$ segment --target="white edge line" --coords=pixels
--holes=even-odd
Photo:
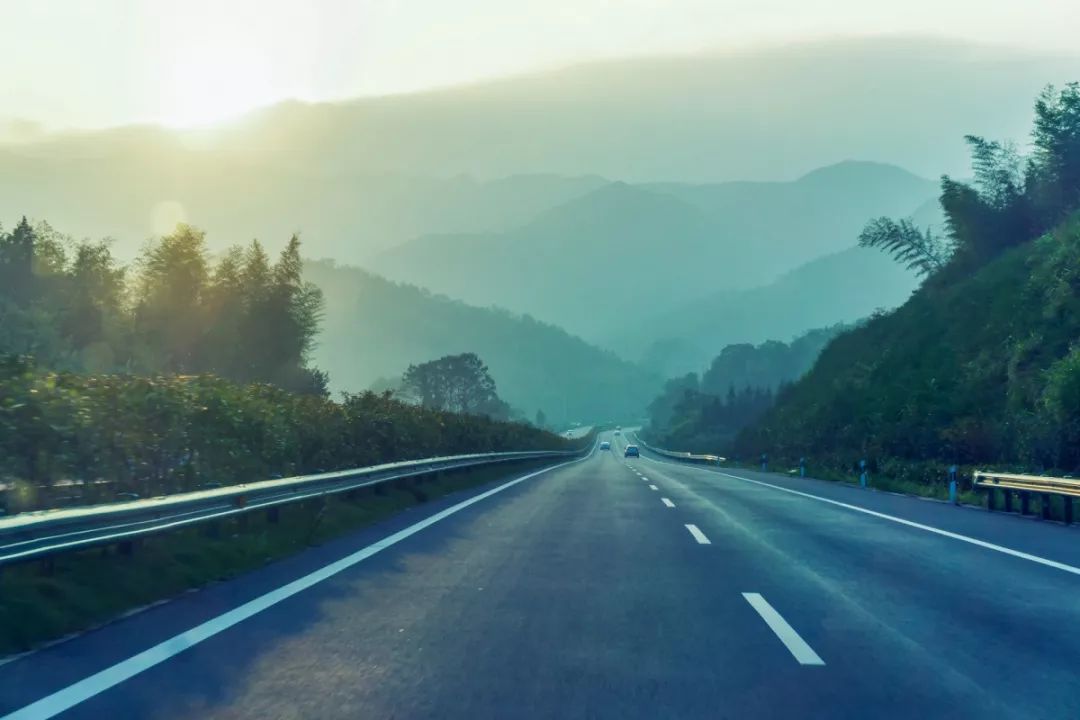
[[[536,471],[510,481],[454,505],[365,547],[360,550],[200,624],[192,628],[4,716],[0,720],[47,720],[145,671],[251,617],[347,569],[446,518],[478,502],[539,475],[591,458],[591,452],[584,457]]]
[[[669,508],[674,508],[675,504],[669,499],[665,497],[662,497],[661,500],[664,505]]]
[[[1080,575],[1080,568],[992,543],[967,536],[843,502],[764,482],[722,472],[716,474],[762,486],[844,508],[949,538],[1067,572],[1076,575]]]
[[[749,593],[743,592],[743,596],[801,665],[824,666],[824,661],[817,654],[780,614],[759,593]]]
[[[686,524],[685,527],[699,544],[706,545],[711,544],[710,540],[704,534],[695,524]]]
[[[699,470],[715,475],[719,475],[844,508],[959,541],[1080,576],[1080,567],[1070,565],[967,536],[872,510],[858,506],[765,482],[728,473],[697,468],[679,463],[671,463],[645,458],[654,463],[672,465]]]

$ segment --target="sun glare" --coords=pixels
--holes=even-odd
[[[163,78],[159,89],[160,105],[160,121],[169,127],[185,128],[209,126],[226,121],[259,107],[282,99],[285,95],[274,85],[270,62],[256,50],[240,47],[216,47],[204,45],[191,49],[190,53],[174,59],[167,76]]]

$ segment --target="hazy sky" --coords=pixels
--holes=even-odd
[[[1080,0],[296,0],[0,0],[0,118],[28,118],[53,127],[92,127],[142,121],[187,125],[211,122],[282,98],[327,99],[413,90],[604,57],[728,47],[826,36],[895,33],[932,34],[1051,50],[1075,50],[1080,30]]]

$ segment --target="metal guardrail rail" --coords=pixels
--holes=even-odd
[[[1080,480],[1068,478],[1061,478],[1030,475],[976,471],[974,475],[974,486],[987,489],[987,508],[991,511],[995,510],[996,490],[1004,490],[1004,510],[1010,513],[1013,509],[1013,500],[1015,495],[1019,495],[1021,503],[1020,511],[1022,515],[1030,514],[1030,499],[1033,494],[1039,495],[1042,501],[1040,504],[1042,517],[1048,520],[1050,516],[1050,496],[1060,496],[1063,500],[1064,510],[1063,519],[1066,524],[1071,524],[1074,518],[1073,507],[1073,497],[1080,497]]]
[[[531,460],[558,459],[583,456],[592,450],[591,445],[579,450],[494,453],[440,457],[251,483],[127,502],[65,509],[29,512],[0,519],[0,566],[94,546],[129,542],[139,537],[263,509],[276,519],[277,508],[283,505],[317,497],[347,492],[444,471]]]
[[[654,453],[665,457],[691,463],[717,465],[723,463],[727,459],[721,456],[708,454],[694,454],[687,452],[679,452],[666,450],[654,447],[645,442],[637,433],[633,434],[639,445]]]

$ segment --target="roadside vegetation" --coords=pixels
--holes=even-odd
[[[1024,471],[1076,474],[1080,468],[1080,216],[1080,85],[1074,83],[1060,90],[1047,89],[1036,102],[1031,156],[1023,157],[1011,145],[969,137],[976,177],[971,185],[943,177],[941,202],[947,219],[948,237],[941,240],[901,223],[878,219],[864,231],[863,244],[881,248],[923,273],[925,282],[907,303],[893,312],[880,314],[833,340],[806,377],[780,392],[775,405],[728,447],[732,453],[747,459],[765,453],[790,465],[805,456],[820,468],[849,473],[853,463],[865,458],[873,474],[887,474],[925,487],[945,484],[945,467],[987,465]]]
[[[358,467],[399,460],[474,452],[564,448],[569,442],[533,426],[420,406],[373,392],[342,396],[340,402],[318,395],[292,393],[267,384],[240,385],[214,376],[95,376],[39,370],[27,358],[0,359],[0,477],[10,488],[6,495],[9,512],[66,504],[106,502],[134,495],[146,497],[292,475]]]

